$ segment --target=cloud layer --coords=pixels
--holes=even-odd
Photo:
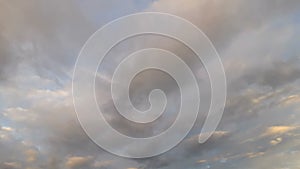
[[[171,169],[192,168],[288,168],[295,169],[299,167],[300,143],[299,85],[300,71],[299,48],[300,4],[298,0],[282,1],[260,0],[248,1],[183,0],[133,1],[91,1],[87,2],[71,1],[13,1],[0,1],[0,168],[5,169],[48,169],[75,169],[84,168],[88,169],[131,168],[145,169],[158,168]],[[204,31],[216,46],[224,64],[228,82],[228,96],[224,115],[218,129],[206,143],[199,145],[197,141],[205,113],[197,119],[197,123],[187,138],[171,151],[157,157],[135,160],[116,157],[96,146],[86,135],[80,126],[73,107],[71,91],[71,76],[78,52],[90,35],[105,23],[120,16],[138,11],[155,11],[172,13],[187,19]],[[106,98],[104,106],[111,113],[116,113],[105,86],[109,84],[113,68],[124,55],[144,46],[159,46],[173,51],[191,65],[198,78],[198,82],[202,84],[203,96],[209,98],[209,85],[207,73],[200,63],[194,63],[193,54],[178,43],[161,37],[137,37],[115,47],[116,51],[109,54],[104,66],[98,73],[99,84],[105,84],[98,89],[99,99]],[[169,126],[176,116],[176,108],[169,106],[166,116],[158,123],[146,126],[142,126],[124,121],[115,114],[107,117],[114,128],[133,136],[146,136],[156,134]],[[170,94],[170,98],[177,98],[176,85],[172,85],[173,81],[155,72],[136,78],[132,87],[133,102],[139,107],[143,108],[147,93],[138,93],[157,85],[161,85]],[[142,85],[154,77],[167,79],[162,84]],[[209,103],[203,102],[204,111]],[[171,103],[178,103],[177,99],[171,99]]]

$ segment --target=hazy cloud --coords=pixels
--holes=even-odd
[[[174,169],[191,168],[296,168],[300,165],[299,160],[300,151],[299,138],[299,87],[300,82],[299,37],[299,15],[300,1],[295,0],[287,1],[256,0],[251,1],[171,0],[145,1],[140,2],[130,1],[90,1],[86,2],[70,1],[13,1],[0,1],[0,162],[0,168],[7,169],[35,168],[56,169],[68,168],[73,169],[79,168],[94,169],[126,168],[133,169],[170,168]],[[94,144],[86,135],[80,126],[73,107],[70,82],[73,66],[80,48],[90,35],[101,25],[121,15],[137,11],[154,11],[167,12],[184,17],[204,31],[216,46],[224,64],[228,82],[228,98],[223,118],[216,132],[204,145],[197,144],[198,137],[205,114],[203,114],[197,119],[197,123],[187,138],[171,151],[157,157],[135,160],[125,159],[111,155]],[[122,44],[111,53],[98,73],[99,81],[103,86],[97,89],[100,99],[107,99],[104,105],[106,109],[111,111],[107,116],[113,126],[124,133],[141,136],[155,134],[167,128],[175,118],[176,108],[169,105],[167,114],[160,122],[147,126],[141,126],[130,123],[111,113],[116,113],[107,91],[113,68],[123,56],[143,47],[142,45],[166,48],[173,51],[190,64],[200,83],[205,97],[210,97],[208,77],[201,64],[195,63],[194,56],[177,42],[173,42],[169,39],[153,37],[136,37],[136,40],[128,40],[129,44]],[[134,81],[132,94],[134,103],[141,108],[145,107],[147,92],[152,86],[160,85],[168,91],[171,103],[176,103],[176,85],[172,85],[173,81],[155,73],[139,77]],[[168,80],[146,86],[140,84],[161,77]],[[203,105],[207,108],[209,102],[204,101]],[[109,133],[101,132],[109,139]]]

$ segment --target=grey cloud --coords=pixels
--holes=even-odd
[[[247,30],[256,29],[275,20],[283,20],[288,18],[290,14],[295,14],[300,5],[299,1],[296,0],[288,1],[279,0],[279,1],[266,0],[262,1],[257,0],[253,1],[240,1],[236,0],[224,1],[216,1],[202,0],[198,1],[192,0],[180,0],[178,1],[164,0],[154,2],[148,11],[155,11],[166,12],[181,16],[189,20],[206,33],[219,50],[229,45],[236,35]]]
[[[1,48],[5,49],[1,51],[1,73],[3,78],[14,74],[5,70],[9,70],[18,69],[19,66],[23,64],[27,65],[39,75],[48,78],[60,80],[66,77],[73,65],[76,56],[85,40],[91,32],[93,26],[83,15],[76,3],[69,1],[58,1],[44,2],[32,0],[26,2],[14,1],[1,1],[0,13],[1,40],[0,38]]]
[[[294,29],[290,30],[293,25],[286,24],[283,29],[275,30],[269,25],[286,20],[296,14],[296,9],[299,8],[299,3],[294,1],[287,3],[284,1],[277,1],[271,4],[266,1],[260,3],[256,1],[242,2],[232,1],[228,2],[204,1],[181,1],[171,2],[167,0],[163,0],[154,3],[150,10],[166,12],[170,12],[186,18],[201,28],[209,36],[220,51],[221,56],[226,65],[226,71],[229,76],[229,89],[228,101],[222,122],[218,128],[231,131],[235,134],[230,135],[230,141],[226,140],[221,141],[210,148],[210,141],[201,148],[208,154],[217,151],[216,156],[226,152],[235,154],[244,161],[248,160],[248,157],[260,156],[265,151],[273,151],[269,146],[270,137],[265,141],[258,141],[254,144],[241,144],[242,141],[248,138],[260,134],[261,129],[273,123],[280,123],[279,119],[284,117],[283,110],[277,110],[281,96],[297,92],[292,86],[296,86],[299,78],[299,61],[295,58],[298,54],[294,53],[287,55],[284,51],[291,50],[286,46],[292,41],[294,36],[300,34]],[[146,160],[144,168],[181,168],[186,166],[197,167],[192,163],[181,165],[176,162],[182,158],[188,163],[190,157],[207,158],[195,148],[189,149],[190,156],[183,156],[179,153],[183,150],[175,153],[169,156],[166,154],[148,161]],[[262,93],[273,93],[262,102],[255,103],[255,99],[259,98]],[[234,168],[232,163],[222,164],[222,159],[220,163],[213,167],[220,168],[226,166]],[[243,65],[235,69],[230,66]],[[239,162],[235,161],[237,169],[239,167]],[[238,155],[242,152],[249,155]],[[280,122],[287,123],[287,120]],[[203,168],[208,167],[203,164]],[[254,150],[258,152],[250,152]]]
[[[19,88],[13,90],[11,86],[2,86],[1,95],[5,96],[5,100],[11,100],[9,106],[14,113],[0,118],[2,123],[3,119],[16,129],[16,133],[22,137],[17,139],[16,134],[4,132],[7,140],[1,138],[0,168],[27,166],[25,151],[29,149],[33,149],[38,151],[36,164],[31,164],[34,168],[64,169],[69,160],[69,168],[77,168],[81,165],[71,166],[72,157],[94,157],[86,161],[82,160],[82,166],[89,168],[122,168],[128,167],[145,168],[185,168],[189,167],[200,168],[238,168],[249,166],[256,168],[272,168],[271,164],[256,166],[264,160],[271,162],[279,154],[283,152],[295,161],[299,145],[296,140],[299,131],[295,130],[287,135],[279,135],[282,141],[274,146],[269,142],[278,138],[274,136],[269,136],[258,138],[268,127],[276,125],[296,125],[299,117],[297,106],[285,105],[281,105],[281,99],[299,92],[295,86],[299,86],[299,60],[287,58],[285,51],[292,51],[293,58],[299,54],[287,47],[290,43],[297,44],[297,41],[290,42],[299,34],[291,28],[293,23],[282,23],[296,13],[299,8],[299,1],[231,1],[177,1],[163,0],[154,2],[148,10],[165,11],[180,15],[190,20],[207,33],[219,50],[225,65],[229,80],[228,101],[222,121],[218,129],[230,132],[221,136],[215,135],[205,144],[199,145],[196,138],[187,139],[172,150],[158,157],[148,159],[136,160],[124,159],[108,154],[94,144],[84,133],[76,119],[70,95],[69,83],[61,82],[61,79],[68,78],[78,52],[81,46],[90,34],[96,29],[87,16],[81,13],[77,4],[67,1],[40,2],[31,0],[25,2],[13,1],[1,2],[0,13],[0,66],[0,74],[1,80],[6,79],[11,75],[20,73],[20,68],[34,69],[33,73],[43,78],[34,83],[40,84],[41,92]],[[154,43],[157,47],[163,43],[165,48],[173,50],[183,57],[195,69],[200,83],[206,82],[207,75],[201,64],[194,64],[194,60],[188,51],[176,45],[160,39],[160,43]],[[114,54],[130,52],[125,44],[110,55],[116,60],[108,60],[104,66],[104,72],[101,76],[109,79],[109,73],[118,62],[118,58]],[[52,90],[44,90],[44,78],[50,78],[50,81],[60,81],[62,90],[69,94],[59,97],[60,91]],[[112,118],[112,122],[117,129],[125,129],[123,132],[145,134],[142,127],[130,126],[137,131],[126,131],[129,124],[122,122],[120,118]],[[190,136],[197,135],[200,131],[203,115],[199,119]],[[95,162],[109,159],[114,159],[111,165],[104,166]],[[106,88],[99,88],[99,96],[104,99],[107,95]],[[273,29],[273,25],[279,22],[288,29]],[[19,79],[20,85],[31,82],[29,78]],[[152,40],[139,42],[143,44],[154,45]],[[137,84],[146,80],[142,78],[137,80]],[[204,93],[210,83],[205,83]],[[147,134],[153,134],[152,127]],[[255,156],[263,157],[262,160],[256,159]],[[169,82],[164,87],[170,89]],[[1,111],[2,115],[9,112]],[[114,9],[104,9],[109,12]],[[140,100],[136,97],[137,105]],[[106,105],[111,108],[110,102]],[[249,137],[254,139],[249,142]],[[201,163],[196,161],[206,160]],[[204,96],[210,95],[205,92]],[[138,88],[139,84],[133,87]],[[246,68],[242,70],[244,64]]]
[[[300,71],[299,67],[300,65],[298,60],[292,59],[291,60],[285,61],[276,61],[272,63],[270,67],[260,68],[255,69],[257,70],[253,70],[247,74],[246,74],[242,77],[245,79],[245,83],[250,84],[255,83],[262,86],[270,86],[274,89],[286,84],[287,83],[292,83],[296,80],[300,78]]]

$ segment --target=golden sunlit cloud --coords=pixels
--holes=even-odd
[[[267,129],[263,135],[265,136],[276,135],[285,134],[283,133],[289,132],[298,128],[295,126],[273,126],[268,128]]]
[[[208,161],[206,160],[198,160],[196,163],[200,164],[205,163]]]
[[[88,163],[92,160],[92,156],[83,157],[79,156],[75,156],[67,158],[66,164],[65,164],[68,168],[72,168],[80,166],[82,166]]]

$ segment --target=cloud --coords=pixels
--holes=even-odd
[[[1,164],[0,163],[1,168],[6,169],[21,169],[21,165],[19,163],[15,162],[5,162]]]
[[[217,47],[217,49],[231,44],[230,41],[235,39],[236,35],[249,30],[257,29],[262,26],[268,24],[272,21],[285,18],[289,15],[296,12],[300,5],[299,1],[293,0],[288,3],[281,1],[277,1],[275,2],[267,0],[263,1],[256,0],[252,1],[243,1],[233,0],[227,1],[193,0],[179,0],[175,1],[169,0],[160,0],[154,2],[150,8],[149,11],[167,12],[173,14],[186,18],[203,30]]]
[[[39,152],[33,149],[29,149],[25,151],[26,158],[27,162],[31,163],[36,161],[37,159],[38,153]]]
[[[212,139],[220,139],[228,135],[230,133],[226,131],[215,131],[214,133],[213,131],[212,137],[211,135]],[[202,137],[201,136],[205,137],[206,134],[211,134],[209,133],[201,133],[203,134],[198,137]]]
[[[202,163],[206,163],[208,161],[206,160],[198,160],[197,163],[202,164]]]
[[[281,101],[281,105],[286,106],[290,105],[291,104],[296,104],[300,102],[300,95],[291,95],[287,97],[282,99]]]
[[[3,131],[10,132],[14,131],[14,129],[10,127],[4,126],[2,126],[1,129]]]
[[[114,1],[111,6],[108,2],[84,2],[93,7],[87,15],[77,3],[68,1],[39,2],[34,0],[24,1],[0,1],[0,99],[1,121],[0,140],[0,169],[15,169],[28,167],[49,169],[74,168],[170,168],[174,169],[191,167],[232,168],[251,167],[251,161],[256,164],[251,168],[263,168],[257,164],[265,164],[264,159],[269,162],[265,168],[274,168],[272,162],[285,152],[296,165],[297,158],[291,153],[299,149],[293,135],[285,136],[296,132],[299,115],[292,106],[298,107],[298,92],[300,70],[297,49],[298,44],[299,26],[293,20],[299,10],[299,1],[245,1],[177,0],[179,1],[164,0],[154,1],[146,11],[156,11],[169,12],[186,18],[201,28],[215,44],[223,60],[228,79],[228,100],[222,121],[218,129],[206,144],[199,145],[197,141],[204,115],[201,114],[188,138],[172,150],[160,156],[147,159],[136,160],[124,159],[111,155],[99,148],[88,138],[79,125],[73,108],[70,85],[71,72],[77,55],[83,43],[96,28],[92,21],[97,20],[102,24],[120,14],[114,14],[114,5],[125,2]],[[201,84],[209,86],[202,64],[195,64],[188,50],[169,40],[151,38],[144,41],[128,41],[151,45],[162,46],[176,52],[191,65]],[[122,119],[109,114],[111,123],[123,133],[142,136],[154,134],[166,128],[173,120],[166,115],[166,123],[143,127],[122,121]],[[125,45],[109,56],[114,61],[107,61],[105,71],[97,75],[108,85],[110,81],[109,70],[118,62],[117,52],[127,54],[140,46]],[[140,90],[138,82],[150,82],[161,77],[152,74],[136,80],[133,89]],[[169,92],[175,103],[174,86],[170,85],[172,80],[162,85]],[[109,90],[104,87],[99,92],[100,98],[105,98]],[[110,99],[104,108],[111,109],[113,106]],[[119,13],[131,13],[125,9],[127,5],[121,5],[123,10]],[[205,93],[204,97],[209,96],[207,88],[202,86]],[[137,96],[134,100],[138,103],[141,99]],[[170,107],[170,112],[176,112],[174,107]],[[280,146],[290,147],[291,151],[285,149]],[[109,139],[109,133],[102,133]],[[244,141],[252,137],[253,141]]]
[[[114,162],[111,160],[107,160],[105,161],[95,161],[93,165],[94,167],[99,168],[103,168],[108,167]]]
[[[282,142],[283,139],[280,137],[279,137],[275,139],[270,141],[271,146],[272,145],[276,145]]]
[[[66,161],[66,164],[65,164],[68,168],[72,169],[79,168],[83,168],[87,167],[91,165],[91,160],[92,162],[93,157],[89,156],[85,157],[75,156],[71,156],[73,157],[68,157]]]
[[[21,69],[25,69],[33,71],[37,75],[51,79],[59,80],[63,80],[72,66],[74,57],[83,43],[92,27],[91,25],[80,11],[76,3],[69,1],[60,2],[60,1],[42,2],[31,0],[26,2],[2,1],[0,9],[1,12],[0,17],[1,37],[0,41],[1,51],[0,57],[1,63],[1,70],[0,72],[2,79],[8,79]],[[55,4],[60,3],[59,7]],[[9,18],[5,17],[9,15]]]
[[[294,130],[298,128],[295,126],[272,126],[268,128],[263,135],[267,136],[278,135],[284,134]]]

